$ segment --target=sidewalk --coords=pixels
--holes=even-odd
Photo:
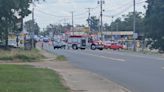
[[[98,75],[84,70],[78,69],[74,67],[66,61],[56,61],[54,55],[42,50],[41,49],[41,53],[49,59],[45,59],[44,62],[27,63],[29,64],[38,67],[44,68],[48,68],[53,70],[59,73],[63,79],[64,80],[64,84],[70,88],[72,92],[131,92],[127,90],[127,89],[120,86],[113,82]]]

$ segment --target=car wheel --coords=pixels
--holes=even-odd
[[[63,49],[66,49],[66,46],[64,44]]]
[[[99,48],[99,50],[103,50],[103,48]]]
[[[76,44],[74,44],[73,46],[72,44],[72,49],[75,50],[79,49],[78,48]]]
[[[96,45],[92,44],[91,47],[92,50],[96,50]]]

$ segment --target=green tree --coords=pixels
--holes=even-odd
[[[48,35],[50,34],[48,33],[52,33],[57,35],[63,33],[64,33],[71,30],[72,26],[69,24],[65,25],[57,24],[49,24],[44,31],[45,32],[40,32],[40,34],[45,36]]]
[[[57,24],[52,24],[48,25],[46,29],[48,30],[46,30],[49,35],[50,31],[51,33],[58,34],[62,33],[63,29],[63,26],[61,24],[55,25]]]
[[[109,24],[107,23],[105,23],[104,26],[104,31],[111,31],[111,28]]]
[[[112,22],[110,27],[112,31],[133,31],[133,12],[129,12],[127,15],[123,15],[123,16],[122,20],[121,18],[117,18],[113,23]],[[136,32],[138,33],[142,33],[144,30],[144,21],[143,23],[144,19],[143,14],[140,12],[136,12]]]
[[[91,28],[91,31],[99,31],[99,19],[96,18],[96,16],[91,16],[91,18],[86,21],[88,21]]]
[[[14,29],[18,29],[16,23],[19,18],[23,19],[23,18],[29,14],[30,14],[30,10],[28,9],[30,5],[30,1],[28,0],[0,0],[0,21],[1,29],[0,31],[2,36],[3,33],[4,37],[2,39],[6,40],[5,41],[6,49],[8,45],[8,35],[10,31],[11,33]]]
[[[146,37],[149,38],[150,43],[152,44],[151,47],[155,49],[159,49],[160,51],[164,51],[164,0],[147,0],[148,5],[146,13],[145,22]]]
[[[31,4],[33,0],[5,0],[0,0],[0,35],[2,36],[3,34],[3,37],[1,37],[3,40],[5,40],[5,45],[7,49],[8,43],[8,36],[9,32],[17,32],[19,28],[19,32],[20,30],[21,32],[22,25],[20,29],[18,25],[18,23],[24,24],[23,23],[23,18],[29,15],[32,12],[29,10],[30,4]],[[38,0],[34,0],[35,1],[40,1]],[[20,20],[22,21],[17,21]]]
[[[113,22],[111,23],[110,28],[111,31],[125,31],[125,27],[127,27],[122,23],[125,22],[120,19],[122,18],[118,18]]]
[[[33,20],[28,20],[30,21],[26,21],[24,25],[24,27],[27,32],[31,32],[34,31],[34,34],[37,35],[39,34],[40,30],[40,29],[37,23],[34,23]]]

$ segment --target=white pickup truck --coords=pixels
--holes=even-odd
[[[55,49],[60,49],[58,48],[65,49],[66,47],[66,43],[62,41],[58,41],[54,40],[53,43],[54,50]]]

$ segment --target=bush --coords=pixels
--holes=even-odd
[[[22,49],[13,49],[8,51],[4,50],[0,50],[0,60],[8,61],[6,60],[10,61],[11,60],[16,60],[26,62],[30,62],[42,59],[43,57],[44,59],[44,56],[40,54],[38,50],[36,49],[34,49],[30,51],[26,51]]]
[[[58,57],[57,55],[56,60],[61,61],[66,61],[66,57],[62,55],[59,56]]]

